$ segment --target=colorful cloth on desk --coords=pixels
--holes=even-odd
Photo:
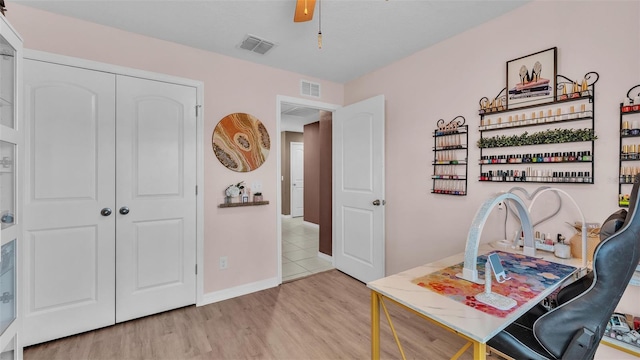
[[[517,306],[507,310],[500,310],[475,300],[475,295],[484,291],[484,285],[477,284],[458,278],[455,274],[462,273],[464,262],[415,279],[411,282],[437,293],[489,314],[500,317],[504,317],[534,297],[547,288],[556,284],[565,277],[575,271],[575,267],[555,263],[544,260],[523,255],[496,251],[499,255],[507,275],[511,279],[501,283],[492,280],[491,291],[511,298],[517,302]],[[479,276],[483,277],[487,255],[480,255],[477,260]]]

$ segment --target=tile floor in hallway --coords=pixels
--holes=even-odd
[[[331,262],[318,257],[319,228],[307,225],[303,221],[303,217],[287,218],[282,217],[282,278],[283,282],[289,281],[334,268]]]

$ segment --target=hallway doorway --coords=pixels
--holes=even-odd
[[[322,160],[319,152],[331,149],[331,144],[322,146],[319,141],[319,134],[322,119],[323,132],[331,134],[331,114],[338,106],[301,99],[278,96],[277,102],[278,156],[278,176],[281,184],[278,188],[278,222],[277,220],[279,276],[283,283],[333,268],[332,250],[331,207],[331,152],[322,154]],[[295,212],[293,208],[292,195],[294,182],[291,171],[291,146],[296,143],[304,143],[304,190],[299,192],[304,193],[304,210]],[[319,171],[321,160],[325,167],[329,167],[328,176],[320,176]],[[301,212],[303,216],[295,216]]]
[[[285,282],[301,278],[316,273],[332,269],[333,265],[329,257],[319,257],[319,228],[310,224],[305,224],[302,217],[282,217],[282,254],[281,258],[282,264],[282,281]]]

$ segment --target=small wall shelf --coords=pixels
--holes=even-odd
[[[629,207],[629,198],[628,194],[633,183],[636,174],[640,169],[640,155],[637,153],[640,146],[638,139],[632,139],[640,137],[640,100],[640,85],[636,85],[628,90],[623,103],[620,103],[620,129],[619,152],[619,188],[618,205],[621,207]],[[637,94],[631,94],[635,90]]]
[[[491,101],[485,97],[480,100],[480,124],[479,128],[480,138],[477,144],[480,150],[480,158],[478,162],[480,166],[480,181],[594,184],[594,141],[597,137],[594,130],[595,116],[595,84],[600,77],[595,71],[585,74],[581,89],[572,93],[557,95],[553,101],[508,109],[501,105],[507,103],[507,91],[506,87]],[[561,75],[556,75],[557,90],[566,89],[569,85],[580,83]],[[536,153],[522,153],[513,149],[525,147]],[[526,131],[534,127],[539,127],[539,131],[531,133]],[[490,166],[491,170],[483,171],[484,166]],[[489,132],[496,135],[487,137]],[[543,169],[537,165],[546,165]],[[495,165],[500,165],[498,170]]]
[[[268,205],[270,201],[257,201],[255,202],[234,203],[227,203],[219,204],[218,207],[221,208],[240,207],[247,206],[251,206]]]
[[[468,147],[468,126],[465,125],[466,119],[462,116],[457,116],[448,123],[441,119],[437,121],[437,129],[433,132],[434,144],[433,150],[434,154],[432,182],[433,182],[432,193],[439,194],[459,196],[467,196]]]

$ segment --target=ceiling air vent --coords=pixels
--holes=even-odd
[[[275,44],[266,40],[257,37],[252,35],[247,35],[240,45],[240,48],[254,52],[263,55],[272,49],[275,45]]]
[[[309,96],[311,97],[320,98],[320,84],[311,82],[305,80],[301,80],[301,95]]]

